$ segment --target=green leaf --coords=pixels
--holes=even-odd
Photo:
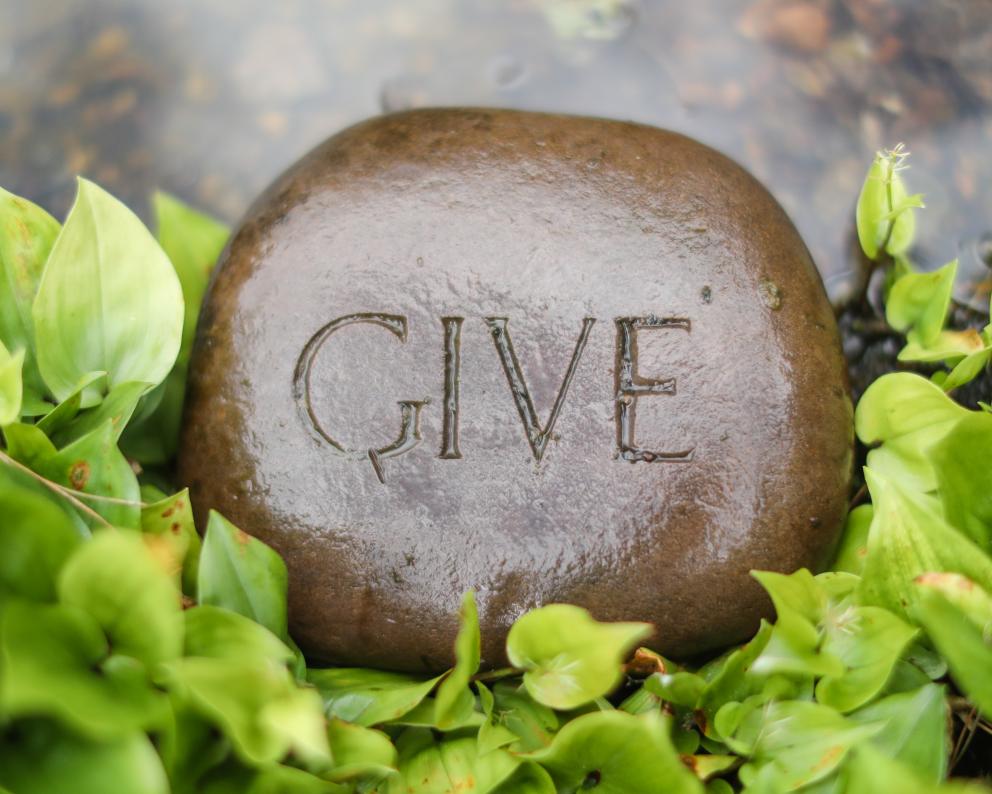
[[[172,459],[177,451],[189,360],[199,312],[210,273],[229,235],[229,229],[218,222],[187,207],[176,199],[164,193],[157,193],[153,198],[159,241],[174,266],[182,287],[185,312],[181,347],[174,367],[157,391],[158,403],[150,413],[136,421],[125,434],[123,448],[131,455],[146,464],[163,464]]]
[[[737,752],[751,756],[751,761],[741,770],[741,780],[760,773],[762,767],[771,766],[784,791],[792,791],[823,779],[839,766],[849,751],[878,733],[884,725],[879,723],[861,724],[846,719],[832,709],[819,704],[802,701],[769,702],[765,707],[752,710],[742,721],[728,743]]]
[[[210,511],[199,564],[197,593],[201,604],[220,606],[248,617],[264,626],[283,641],[288,640],[286,603],[287,595],[287,570],[282,558],[271,548],[236,527],[215,511]]]
[[[908,340],[926,349],[937,341],[946,319],[949,308],[958,262],[954,260],[941,268],[930,273],[911,273],[904,275],[893,284],[886,302],[886,320],[897,331],[907,333]]]
[[[21,415],[23,392],[22,370],[25,358],[25,352],[22,348],[11,354],[4,345],[0,340],[0,427],[17,421]]]
[[[107,640],[96,621],[80,609],[68,606],[37,605],[14,601],[6,605],[0,617],[0,660],[3,674],[0,678],[0,712],[7,717],[49,715],[86,736],[103,739],[123,736],[136,729],[148,727],[161,720],[163,703],[159,694],[152,690],[140,664],[125,657],[111,656]]]
[[[55,578],[81,540],[70,518],[47,498],[28,490],[0,482],[0,515],[4,516],[0,524],[0,604],[12,596],[39,601],[55,601]]]
[[[187,488],[179,492],[142,506],[141,511],[141,528],[143,533],[161,539],[178,569],[174,571],[180,574],[183,592],[192,595],[196,595],[196,589],[201,545],[201,541],[196,529]]]
[[[929,492],[937,487],[936,472],[929,451],[952,431],[957,424],[972,413],[949,398],[941,388],[921,376],[909,373],[895,373],[882,376],[868,387],[858,404],[855,415],[856,432],[861,441],[870,448],[867,460],[868,466],[877,473],[898,481],[906,488],[921,492]]]
[[[848,607],[830,617],[823,646],[824,653],[830,654],[842,662],[845,671],[838,675],[828,675],[820,680],[815,689],[816,698],[820,703],[845,713],[868,703],[882,690],[903,651],[918,631],[887,610],[875,607]]]
[[[373,790],[397,794],[487,794],[508,778],[521,762],[502,749],[479,756],[475,738],[470,736],[437,740],[428,729],[412,728],[401,734],[396,743],[399,754],[399,775],[390,778],[385,786]]]
[[[154,747],[145,734],[133,732],[112,741],[98,743],[87,741],[47,723],[37,722],[21,722],[14,738],[6,737],[0,744],[0,785],[16,794],[107,794],[114,792],[133,794],[169,794],[169,783]]]
[[[476,682],[476,687],[479,693],[481,706],[486,719],[480,727],[478,735],[479,754],[483,755],[495,749],[514,743],[518,738],[516,734],[502,723],[502,714],[495,713],[495,698],[492,692],[481,682]]]
[[[474,706],[474,698],[469,687],[470,679],[478,670],[480,663],[480,651],[481,643],[478,614],[473,591],[469,591],[464,595],[460,613],[460,627],[455,643],[456,664],[440,684],[436,696],[435,723],[442,731],[464,721],[466,712],[471,712]]]
[[[623,662],[630,651],[654,631],[648,623],[599,623],[585,610],[571,605],[555,604],[536,609],[523,615],[512,626],[507,638],[507,654],[512,665],[525,670],[524,685],[535,700],[556,709],[565,710],[576,708],[612,691],[623,678]]]
[[[52,246],[60,230],[60,224],[41,208],[0,188],[0,340],[8,349],[25,351],[24,372],[25,392],[35,400],[43,398],[47,392],[38,370],[31,310],[42,274]]]
[[[112,425],[114,442],[118,441],[123,431],[130,420],[141,397],[149,388],[148,384],[137,382],[124,382],[116,385],[98,405],[81,411],[70,420],[63,423],[57,428],[46,430],[56,446],[61,447],[79,439],[95,431],[108,421]]]
[[[80,178],[76,200],[50,254],[34,301],[33,314],[40,371],[54,395],[61,400],[71,393],[80,377],[92,371],[107,371],[109,388],[130,380],[158,385],[170,371],[180,348],[184,309],[180,282],[162,249],[132,211],[94,184]]]
[[[593,788],[602,794],[656,793],[661,794],[702,792],[702,786],[681,761],[669,737],[670,721],[656,713],[635,716],[619,711],[587,713],[565,724],[549,747],[530,754],[529,758],[541,764],[551,775],[559,791],[574,791],[583,787]]]
[[[890,759],[870,744],[856,749],[845,769],[845,786],[843,790],[845,794],[879,794],[879,792],[898,792],[898,794],[987,794],[987,789],[983,786],[962,781],[957,781],[937,786],[917,776],[905,765]]]
[[[149,552],[140,535],[105,529],[98,533],[76,553],[63,569],[57,586],[61,602],[84,610],[95,619],[107,635],[115,653],[131,656],[151,668],[181,655],[183,642],[183,620],[178,591],[160,564]]]
[[[492,790],[493,794],[556,794],[556,789],[552,778],[541,766],[535,763],[524,763],[519,766],[510,777],[505,780],[501,785]]]
[[[992,457],[992,414],[977,412],[963,418],[943,439],[932,447],[930,455],[936,472],[937,488],[946,521],[967,536],[987,552],[992,551],[992,468],[988,465]]]
[[[707,684],[701,676],[688,672],[681,671],[669,674],[662,673],[654,674],[644,681],[643,688],[654,694],[664,702],[691,709],[695,709],[701,698]]]
[[[865,603],[884,607],[904,617],[918,600],[918,591],[912,581],[921,574],[930,571],[959,572],[986,588],[992,588],[992,560],[969,539],[947,525],[926,501],[909,493],[893,481],[866,467],[865,477],[874,501],[875,509],[868,540],[868,550],[860,592]]]
[[[134,471],[116,446],[114,425],[109,419],[100,427],[60,450],[39,460],[31,465],[35,471],[55,483],[83,493],[94,495],[96,499],[79,498],[109,523],[118,527],[137,528],[140,524],[140,491]]]
[[[37,427],[47,435],[54,435],[67,426],[78,414],[83,407],[85,398],[85,407],[91,407],[99,404],[102,400],[105,387],[106,372],[98,371],[84,374],[75,385],[71,393],[63,399],[57,405],[46,412],[37,422]]]
[[[330,764],[330,752],[325,732],[320,697],[311,689],[297,689],[285,665],[256,657],[244,659],[197,657],[187,657],[167,663],[161,667],[160,679],[186,706],[219,727],[230,739],[239,758],[251,765],[267,764],[280,760],[292,751],[309,764]]]
[[[900,146],[892,150],[878,153],[869,169],[858,200],[856,210],[856,226],[861,247],[869,259],[875,260],[883,250],[893,256],[903,253],[912,244],[915,228],[913,208],[924,206],[919,195],[909,196],[899,172],[907,154]]]
[[[403,717],[420,704],[441,680],[441,676],[427,680],[406,674],[383,671],[346,668],[308,670],[307,678],[317,688],[324,700],[326,714],[330,718],[335,717],[365,727],[377,725]]]
[[[245,660],[255,659],[287,665],[294,659],[293,651],[263,626],[239,614],[217,607],[202,605],[184,611],[185,631],[185,655],[208,657],[218,659]]]
[[[992,716],[992,677],[988,674],[992,667],[992,633],[989,628],[992,623],[992,614],[984,624],[977,622],[960,606],[949,599],[945,593],[924,581],[916,586],[919,595],[913,612],[926,630],[937,649],[947,660],[952,677],[961,689],[983,713],[987,717]]]
[[[950,749],[950,738],[948,730],[949,711],[943,687],[928,683],[915,691],[891,695],[851,714],[849,719],[862,724],[884,723],[885,727],[871,739],[872,744],[890,758],[897,760],[916,771],[923,779],[935,785],[943,780],[947,772]]]
[[[741,701],[762,691],[767,684],[764,677],[751,674],[751,668],[755,660],[759,658],[769,642],[773,629],[772,625],[763,620],[758,631],[751,641],[740,648],[726,654],[708,667],[704,667],[700,672],[707,681],[706,687],[700,697],[698,707],[705,717],[704,732],[708,737],[721,738],[715,730],[715,717],[724,704]]]
[[[873,508],[871,504],[863,504],[851,510],[848,514],[834,562],[831,566],[831,570],[849,572],[860,576],[863,572],[864,560],[867,554],[867,544],[868,534],[873,515]]]
[[[329,722],[327,730],[334,766],[325,776],[336,783],[354,780],[365,780],[380,781],[397,773],[398,769],[398,754],[389,737],[382,732],[355,725],[334,718]]]

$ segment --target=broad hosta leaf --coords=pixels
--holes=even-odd
[[[60,226],[47,212],[30,202],[0,188],[0,341],[11,351],[25,350],[24,378],[27,394],[36,401],[45,396],[46,391],[37,366],[31,309],[50,250],[59,232]]]
[[[541,764],[551,775],[560,791],[575,791],[581,788],[593,788],[603,794],[626,794],[630,792],[666,794],[673,792],[684,794],[702,793],[702,786],[680,759],[669,737],[669,721],[656,713],[635,716],[619,711],[590,713],[576,718],[564,725],[549,747],[531,754],[529,758]]]
[[[576,708],[610,692],[619,684],[623,674],[622,662],[636,644],[652,634],[652,626],[642,623],[602,623],[595,621],[587,611],[575,606],[559,604],[532,610],[517,620],[507,636],[507,652],[511,664],[526,671],[524,677],[525,686],[535,700],[551,707],[564,710]]]
[[[106,633],[115,652],[133,657],[146,664],[150,669],[160,662],[176,658],[182,652],[183,622],[178,591],[159,563],[148,550],[139,534],[104,529],[83,546],[64,567],[58,585],[58,591],[61,602],[79,607],[94,618]]]
[[[948,523],[965,534],[987,552],[992,551],[992,467],[988,466],[992,458],[992,414],[977,412],[963,418],[943,439],[932,447],[930,455],[936,472],[938,494]]]
[[[836,769],[850,750],[877,734],[885,723],[861,724],[848,720],[832,709],[818,704],[802,701],[771,702],[765,707],[752,710],[742,721],[735,732],[731,746],[738,752],[750,756],[751,760],[742,772],[742,779],[759,774],[762,767],[771,766],[774,770],[774,776],[783,790],[792,791],[824,778]]]
[[[988,674],[992,667],[992,643],[989,628],[992,623],[992,614],[984,624],[973,619],[957,604],[953,603],[941,589],[927,584],[925,580],[916,586],[919,593],[914,612],[940,653],[946,658],[953,678],[961,689],[986,716],[992,716],[992,677]]]
[[[81,376],[92,371],[107,371],[109,388],[130,380],[158,385],[170,371],[180,349],[184,308],[180,283],[165,253],[137,217],[129,209],[93,183],[79,179],[77,198],[52,249],[39,286],[32,310],[41,375],[59,400],[70,394]]]
[[[133,794],[169,794],[169,783],[153,744],[144,733],[133,732],[112,741],[96,743],[87,741],[47,723],[36,721],[20,724],[15,738],[7,736],[0,744],[0,785],[15,794],[107,794],[114,792]]]
[[[456,664],[437,688],[435,722],[442,730],[464,721],[466,713],[472,711],[474,704],[474,697],[469,687],[470,678],[478,671],[480,660],[480,649],[481,641],[477,609],[473,592],[469,591],[464,595],[460,613],[460,627],[455,644]]]
[[[307,676],[323,697],[327,716],[334,717],[366,727],[377,725],[403,717],[420,704],[441,680],[441,676],[425,680],[411,675],[382,671],[347,668],[332,668],[320,670],[309,670]]]
[[[924,781],[935,784],[943,780],[947,771],[950,748],[948,727],[949,711],[943,687],[928,683],[915,691],[891,695],[851,714],[849,719],[864,724],[885,723],[885,727],[871,739],[871,743],[887,755],[913,769]]]
[[[141,530],[147,535],[161,539],[167,545],[171,557],[179,564],[180,569],[174,573],[181,574],[182,588],[185,593],[195,596],[201,546],[201,541],[195,526],[187,488],[175,494],[157,499],[141,507]]]
[[[211,511],[200,557],[197,589],[200,603],[222,607],[246,616],[266,627],[281,640],[288,640],[286,607],[287,591],[287,570],[282,558],[268,546],[239,529],[215,512]]]
[[[956,403],[938,386],[921,376],[909,373],[895,373],[882,376],[866,390],[856,409],[855,422],[858,438],[870,448],[867,461],[872,470],[898,482],[904,487],[920,492],[933,491],[937,486],[936,474],[929,453],[931,448],[951,432],[958,422],[969,416],[970,412]]]
[[[18,350],[11,354],[0,340],[0,427],[16,422],[21,416],[23,393],[23,387],[22,372],[25,354],[23,349]]]
[[[75,490],[112,500],[79,498],[112,525],[136,529],[140,524],[140,489],[131,466],[117,448],[113,423],[109,419],[99,428],[53,454],[29,465],[40,474],[52,481]]]
[[[81,539],[72,521],[67,514],[48,499],[31,491],[0,481],[0,553],[0,605],[12,596],[39,601],[55,601],[55,578]]]
[[[429,729],[413,728],[405,731],[396,742],[399,755],[399,774],[390,778],[382,785],[372,790],[376,794],[487,794],[508,778],[521,762],[504,750],[495,750],[480,757],[475,736],[469,736],[437,740]]]
[[[38,605],[15,601],[7,605],[0,616],[0,664],[4,672],[0,679],[0,712],[9,717],[43,715],[52,716],[83,735],[101,739],[126,735],[137,729],[151,726],[163,717],[161,696],[151,689],[141,664],[123,657],[109,657],[110,647],[97,622],[82,610],[67,606]]]
[[[381,732],[348,723],[334,718],[329,723],[327,729],[334,765],[324,776],[335,782],[355,780],[380,781],[395,774],[398,770],[398,757],[396,749],[387,735]]]
[[[925,500],[912,495],[894,482],[866,467],[865,476],[876,507],[869,535],[868,550],[860,593],[866,603],[881,606],[905,616],[917,600],[917,589],[913,587],[913,580],[921,574],[930,571],[944,571],[961,573],[987,588],[992,588],[992,560],[968,538],[947,525]]]

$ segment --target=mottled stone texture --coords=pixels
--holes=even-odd
[[[652,647],[679,657],[745,639],[771,607],[748,572],[823,564],[841,527],[851,470],[852,414],[835,321],[807,249],[783,211],[759,183],[726,157],[678,134],[621,122],[497,110],[417,110],[371,120],[336,135],[291,168],[251,208],[217,272],[204,308],[193,365],[179,472],[200,514],[213,507],[283,553],[289,567],[291,632],[313,660],[411,670],[443,668],[450,663],[461,594],[475,588],[482,622],[484,665],[500,664],[506,629],[529,607],[560,600],[586,606],[601,620],[651,620],[658,628]]]

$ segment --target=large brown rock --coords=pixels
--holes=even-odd
[[[499,664],[506,629],[525,609],[553,601],[586,605],[599,619],[649,620],[658,627],[653,647],[679,657],[744,639],[771,608],[748,571],[818,566],[828,556],[842,521],[851,470],[852,413],[834,319],[808,252],[784,212],[759,183],[727,158],[678,134],[620,122],[496,110],[424,110],[369,120],[326,141],[278,180],[250,211],[221,263],[204,308],[191,373],[180,473],[200,514],[213,507],[281,552],[289,566],[291,632],[314,660],[402,669],[440,669],[450,662],[461,594],[475,587],[482,621],[484,664]]]

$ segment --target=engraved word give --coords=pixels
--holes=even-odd
[[[365,324],[386,329],[402,343],[407,341],[408,319],[400,314],[358,313],[338,317],[324,325],[307,343],[298,359],[294,375],[294,396],[304,418],[335,453],[345,457],[370,461],[378,479],[385,484],[384,461],[409,452],[421,443],[420,416],[428,400],[400,400],[400,428],[395,440],[381,448],[351,449],[335,439],[318,417],[311,397],[311,372],[316,356],[336,331],[348,325]],[[693,448],[677,451],[654,451],[638,446],[633,435],[637,400],[643,397],[676,394],[676,378],[655,379],[641,376],[637,369],[637,332],[647,330],[676,330],[691,333],[691,321],[686,318],[661,318],[650,315],[615,318],[615,412],[617,459],[629,462],[682,462],[692,460]],[[573,352],[547,419],[542,424],[536,410],[510,335],[509,319],[505,317],[483,317],[504,372],[534,459],[541,463],[568,391],[596,318],[583,318]],[[438,459],[453,460],[462,459],[459,441],[461,345],[463,317],[441,316],[444,359],[443,369],[442,436]]]

